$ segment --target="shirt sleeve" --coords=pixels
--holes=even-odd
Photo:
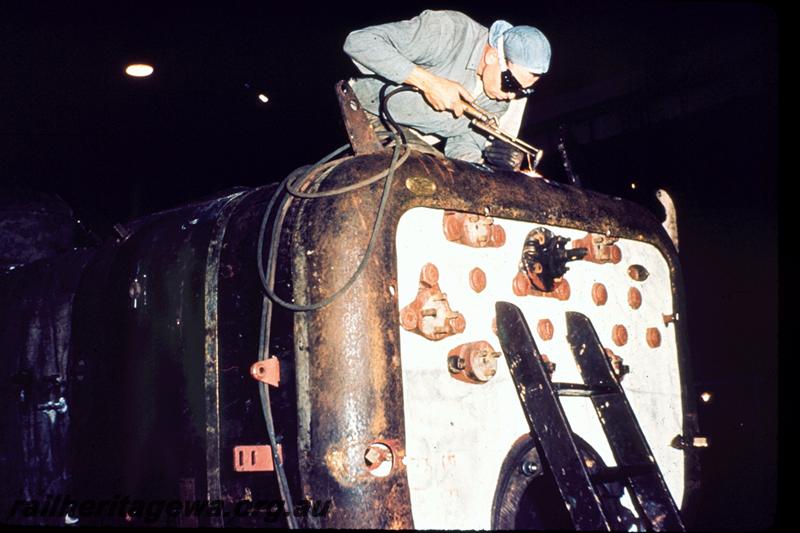
[[[483,150],[487,140],[485,136],[475,130],[471,130],[463,134],[447,138],[444,150],[445,155],[449,158],[462,160],[475,163],[484,163]]]
[[[419,15],[409,20],[373,26],[350,33],[346,39],[343,49],[362,71],[364,67],[370,71],[395,83],[400,84],[406,80],[415,66],[431,66],[442,60],[456,38],[457,30],[457,22],[453,16],[445,11],[426,10]]]

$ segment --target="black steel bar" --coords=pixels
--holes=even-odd
[[[557,392],[559,396],[575,396],[582,397],[599,396],[607,394],[613,394],[617,392],[609,387],[593,388],[584,384],[572,383],[554,382],[551,387]]]
[[[567,338],[584,382],[589,388],[612,387],[619,392],[602,398],[591,398],[617,463],[621,470],[633,465],[652,465],[652,472],[628,476],[627,481],[639,509],[654,530],[685,530],[680,515],[637,420],[617,379],[600,341],[588,317],[578,312],[566,312]]]
[[[611,530],[599,500],[576,446],[571,428],[541,361],[540,355],[525,319],[518,307],[506,302],[496,302],[498,336],[533,437],[538,440],[563,499],[566,504],[576,530]]]

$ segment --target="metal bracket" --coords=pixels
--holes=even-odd
[[[267,445],[242,445],[234,447],[234,470],[237,472],[257,472],[274,471],[274,464],[271,446]],[[280,460],[283,461],[282,452],[282,447],[279,443],[278,448],[278,455]]]
[[[280,382],[280,367],[278,357],[271,357],[262,361],[258,361],[251,366],[250,371],[251,376],[257,381],[265,383],[274,387],[278,387]]]
[[[335,87],[343,121],[348,134],[348,138],[355,155],[364,155],[379,152],[383,149],[360,103],[350,85],[344,80],[340,80]]]

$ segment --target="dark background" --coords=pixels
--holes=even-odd
[[[487,26],[498,18],[539,27],[550,39],[553,51],[551,70],[531,97],[521,137],[546,150],[542,173],[557,181],[566,179],[556,148],[558,125],[564,125],[572,164],[588,188],[638,201],[662,215],[652,193],[659,187],[668,190],[677,205],[681,257],[688,300],[688,322],[701,431],[712,444],[703,453],[703,485],[691,527],[702,529],[758,529],[774,523],[777,497],[777,334],[778,14],[763,5],[742,3],[558,2],[513,2],[380,2],[368,6],[221,2],[202,6],[185,3],[3,3],[0,18],[0,189],[26,188],[60,194],[85,226],[101,238],[112,235],[112,225],[239,185],[255,186],[279,180],[296,167],[313,162],[346,141],[333,90],[335,81],[357,74],[341,47],[348,32],[367,25],[409,18],[426,8],[460,9]],[[131,79],[122,70],[134,60],[154,64],[156,74],[146,79]],[[709,403],[698,401],[702,391],[713,393]],[[259,90],[270,96],[267,105],[257,100]]]

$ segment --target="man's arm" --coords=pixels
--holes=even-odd
[[[437,111],[451,111],[456,118],[462,116],[466,107],[464,101],[472,102],[473,98],[467,90],[459,83],[437,76],[426,70],[415,65],[410,74],[403,82],[420,89],[429,105]]]
[[[447,12],[425,11],[421,15],[405,21],[374,26],[352,32],[345,41],[344,50],[357,64],[395,83],[405,83],[420,89],[429,105],[437,111],[450,110],[457,118],[463,114],[464,107],[462,98],[472,101],[469,92],[460,84],[436,75],[423,67],[446,61],[447,52],[459,38],[457,18]]]
[[[445,145],[444,150],[445,155],[449,158],[462,160],[475,163],[484,163],[483,153],[483,149],[487,139],[480,133],[474,130],[470,130],[464,134],[448,138]]]

